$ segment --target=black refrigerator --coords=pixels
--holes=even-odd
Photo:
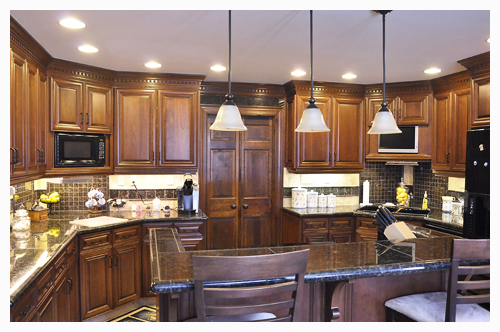
[[[467,238],[486,239],[490,239],[490,139],[490,129],[478,129],[467,131],[466,159],[465,198],[463,232],[463,236]]]

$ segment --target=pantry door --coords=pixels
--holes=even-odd
[[[207,225],[207,249],[219,249],[268,246],[276,243],[276,216],[274,202],[277,166],[278,161],[275,157],[275,116],[247,116],[245,111],[240,109],[247,131],[241,132],[219,131],[208,130],[215,118],[216,109],[206,114],[205,129],[206,144],[204,151],[205,167],[202,171],[203,183],[206,187],[205,212],[209,218]],[[269,114],[276,115],[278,110],[272,110]]]

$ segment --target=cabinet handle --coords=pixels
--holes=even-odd
[[[72,255],[74,255],[76,252],[76,248],[73,248],[69,254]]]
[[[100,239],[99,242],[97,242],[91,241],[91,245],[95,245],[100,244],[102,243],[102,239]]]
[[[61,263],[61,265],[57,268],[63,270],[64,270],[65,266],[66,268],[67,263],[65,262]]]
[[[45,283],[44,288],[49,289],[51,284],[52,284],[52,281],[50,280],[48,280],[46,284]]]
[[[42,149],[38,148],[37,149],[39,156],[37,163],[38,162],[43,162],[42,157]]]
[[[126,235],[122,235],[122,238],[127,239],[125,238],[130,238],[132,234],[130,233]]]
[[[15,164],[15,149],[11,147],[10,149],[11,151],[11,160],[10,164],[13,165],[11,164]],[[12,152],[13,150],[13,154]]]
[[[231,209],[236,209],[237,208],[236,204],[231,204]]]
[[[20,163],[19,162],[19,152],[17,148],[13,148],[15,151],[15,159],[14,164]]]
[[[112,268],[113,266],[113,257],[111,256],[109,256],[110,260],[110,266],[108,267]]]
[[[31,305],[29,304],[27,305],[26,306],[27,311],[26,309],[26,311],[23,311],[19,314],[22,316],[26,316],[30,310],[31,309]]]
[[[113,266],[118,266],[118,256],[119,255],[115,254],[116,262],[115,260],[115,265]]]
[[[83,113],[84,112],[80,113],[81,117],[80,125],[81,123],[82,125],[84,120],[83,117],[84,119]]]
[[[446,156],[446,162],[449,163],[449,153],[447,153]]]
[[[243,206],[241,206],[245,209],[248,209],[249,205],[248,207],[248,204],[243,204]]]
[[[330,164],[331,160],[331,156],[332,158],[331,152],[329,152],[329,159],[328,161]]]
[[[67,285],[68,283],[69,288],[68,292],[65,294],[69,295],[72,292],[73,288],[73,280],[70,276],[67,280]]]
[[[155,162],[155,153],[153,150],[153,162]]]
[[[86,124],[89,125],[89,115],[90,114],[86,113]]]
[[[40,149],[42,156],[41,162],[45,162],[45,154],[43,149]]]

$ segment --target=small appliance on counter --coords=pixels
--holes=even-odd
[[[464,206],[463,237],[469,238],[490,239],[490,129],[478,129],[476,130],[471,130],[467,132],[466,154],[465,191],[466,197]]]
[[[190,174],[186,174],[184,177],[184,183],[182,187],[177,187],[177,193],[178,207],[177,209],[179,214],[189,214],[198,212],[199,202],[199,186],[193,182],[193,180]]]

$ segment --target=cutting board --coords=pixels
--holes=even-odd
[[[68,222],[71,224],[73,224],[81,226],[94,227],[101,226],[118,223],[128,221],[128,219],[122,218],[109,217],[105,216],[99,216],[101,217],[96,217],[87,219],[75,220]]]

